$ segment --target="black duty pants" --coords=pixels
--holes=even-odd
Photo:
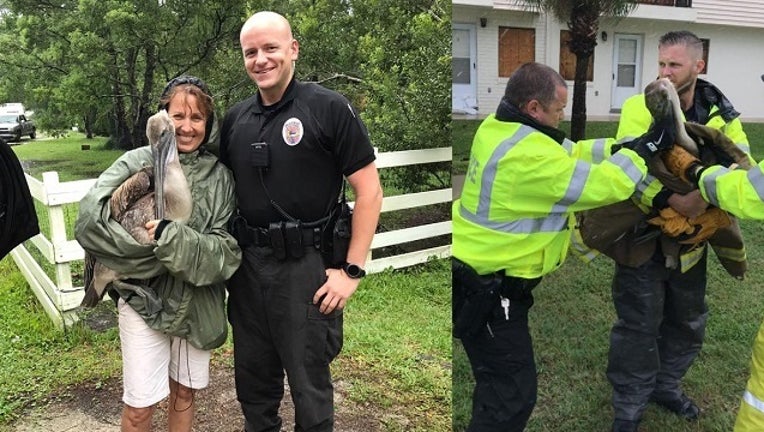
[[[476,383],[473,395],[472,417],[466,432],[518,432],[523,431],[535,405],[537,394],[537,378],[531,338],[528,326],[528,311],[534,302],[530,291],[532,287],[510,300],[509,319],[505,319],[505,311],[498,300],[492,309],[490,319],[485,327],[475,335],[460,337],[468,357]],[[454,271],[454,278],[452,282],[454,293],[453,297],[458,304],[463,297],[461,293],[470,289]],[[457,304],[454,308],[455,314],[460,310],[461,305]],[[506,283],[502,295],[508,296]],[[538,284],[538,280],[531,284]]]
[[[672,399],[681,396],[680,382],[701,349],[708,312],[705,302],[707,250],[697,264],[684,273],[677,269],[667,269],[659,256],[636,268],[617,265],[612,286],[612,294],[618,319],[612,327],[607,376],[613,387],[613,405],[616,419],[639,420],[650,399]]]
[[[229,282],[228,314],[233,331],[235,375],[237,395],[246,421],[245,428],[246,432],[277,432],[281,430],[281,419],[277,413],[284,394],[284,373],[286,373],[295,410],[295,431],[324,432],[333,430],[333,391],[329,365],[342,348],[342,310],[324,316],[312,302],[313,293],[327,280],[321,255],[314,248],[306,248],[304,257],[297,259],[276,260],[269,248],[245,247],[242,265]]]

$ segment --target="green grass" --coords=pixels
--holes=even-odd
[[[52,323],[45,313],[23,277],[10,257],[0,260],[0,314],[3,318],[0,322],[0,397],[0,425],[16,417],[22,407],[39,402],[52,391],[69,385],[86,381],[97,382],[120,373],[118,335],[113,329],[103,333],[86,332],[76,329],[60,332]]]
[[[342,352],[332,366],[334,378],[348,384],[348,398],[355,403],[374,406],[383,417],[383,431],[448,431],[451,425],[451,350],[450,329],[450,268],[448,260],[437,260],[408,269],[372,274],[365,279],[345,310],[345,344]],[[62,333],[53,326],[11,257],[0,260],[0,341],[0,431],[19,416],[24,408],[41,405],[49,395],[65,392],[69,385],[98,385],[105,380],[121,376],[121,362],[117,329],[96,333],[79,324]],[[39,178],[43,171],[60,170],[61,181],[95,177],[122,153],[103,149],[104,139],[89,140],[76,135],[65,140],[27,141],[12,148],[24,162],[33,161],[33,175]],[[230,363],[231,340],[215,352],[213,361]],[[68,224],[73,225],[77,210],[75,206],[64,214]],[[91,144],[91,151],[81,151],[80,145]],[[100,306],[114,309],[110,303]]]
[[[67,137],[56,139],[51,139],[32,141],[25,141],[20,145],[13,146],[14,151],[21,161],[25,162],[25,171],[40,180],[42,172],[49,171],[57,171],[62,182],[96,177],[118,157],[124,152],[117,150],[105,150],[107,138],[101,137],[87,139],[84,134],[77,132],[70,132]],[[83,145],[90,146],[90,150],[82,150]]]
[[[611,388],[605,376],[609,331],[615,319],[610,292],[613,264],[607,257],[599,257],[589,266],[572,257],[556,272],[547,277],[534,291],[535,301],[529,317],[538,370],[539,390],[538,402],[527,428],[528,432],[546,431],[569,432],[606,430],[612,421]],[[731,430],[748,375],[752,342],[764,314],[764,292],[761,281],[764,275],[763,235],[759,222],[745,220],[742,224],[747,243],[750,270],[745,281],[737,282],[726,274],[714,257],[709,257],[707,300],[710,312],[704,345],[701,353],[683,381],[684,389],[704,410],[698,423],[689,423],[654,406],[649,406],[643,419],[641,431],[700,431],[714,432]],[[454,339],[453,351],[454,363],[453,379],[454,431],[463,431],[469,419],[471,390],[474,384],[466,357],[459,341]]]
[[[573,256],[559,270],[546,277],[534,291],[535,301],[529,317],[538,370],[539,398],[526,432],[552,431],[556,432],[607,431],[612,421],[611,388],[605,377],[609,332],[615,318],[610,291],[613,269],[612,261],[605,257],[599,257],[589,265],[585,265]],[[739,282],[728,276],[713,255],[709,256],[707,300],[710,312],[704,345],[701,353],[683,381],[685,390],[704,409],[699,422],[687,422],[652,405],[645,412],[640,431],[696,432],[731,431],[748,375],[752,342],[764,315],[764,286],[760,281],[764,280],[764,232],[759,221],[742,221],[741,225],[747,245],[749,270],[745,281]],[[453,431],[463,431],[469,420],[471,408],[471,394],[474,383],[467,359],[460,342],[453,339]],[[759,161],[764,155],[764,124],[745,124],[744,128],[753,147],[753,155]],[[453,130],[462,129],[460,142],[454,137],[454,154],[468,154],[471,138],[467,125],[459,125],[456,121]],[[615,130],[615,122],[587,124],[587,136],[594,137],[602,131]]]

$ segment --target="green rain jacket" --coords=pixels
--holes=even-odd
[[[227,337],[227,319],[225,311],[225,281],[233,275],[241,262],[241,251],[236,241],[226,230],[226,225],[235,208],[235,200],[232,174],[217,158],[203,147],[194,152],[179,155],[183,171],[190,185],[193,202],[191,217],[185,224],[170,222],[164,229],[156,245],[141,245],[110,216],[109,198],[120,184],[143,167],[152,164],[151,149],[147,146],[127,152],[99,176],[95,184],[80,203],[78,219],[75,226],[75,236],[79,243],[102,263],[120,274],[124,278],[110,285],[136,312],[141,315],[149,327],[167,334],[184,338],[198,349],[210,350],[223,344]]]

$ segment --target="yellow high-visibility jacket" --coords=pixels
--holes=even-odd
[[[751,374],[745,389],[734,427],[734,432],[759,432],[764,430],[764,322],[760,327],[754,342],[751,366]],[[764,218],[764,216],[760,216],[759,219]]]
[[[702,172],[698,185],[703,196],[708,202],[741,218],[758,219],[764,219],[764,180],[764,160],[760,164],[747,171],[741,170],[733,170],[720,166],[712,166]]]
[[[482,122],[473,140],[469,165],[460,199],[455,201],[452,209],[453,231],[452,252],[455,257],[470,265],[481,275],[503,270],[512,277],[536,278],[557,269],[565,259],[570,241],[570,230],[574,223],[573,212],[593,208],[627,199],[647,173],[645,163],[637,154],[626,148],[611,155],[612,139],[587,140],[576,143],[566,139],[561,144],[542,132],[522,123],[498,121],[493,114]]]
[[[702,173],[699,183],[700,190],[706,200],[715,205],[741,218],[764,219],[764,161],[748,171],[738,170],[732,170],[719,166],[710,167]],[[751,374],[746,386],[734,428],[734,432],[758,432],[764,430],[764,323],[759,329],[754,343],[751,364]]]

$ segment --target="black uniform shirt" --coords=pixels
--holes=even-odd
[[[263,106],[259,93],[235,105],[225,116],[221,129],[221,160],[233,171],[239,210],[251,226],[267,227],[270,222],[287,220],[275,208],[270,199],[295,219],[305,222],[313,222],[325,216],[336,201],[341,189],[343,175],[347,177],[375,160],[375,156],[365,126],[347,100],[338,93],[312,83],[303,83],[292,80],[280,101],[272,106]],[[262,170],[262,182],[260,176],[261,169],[252,167],[252,143],[265,142],[269,150],[269,168]]]

